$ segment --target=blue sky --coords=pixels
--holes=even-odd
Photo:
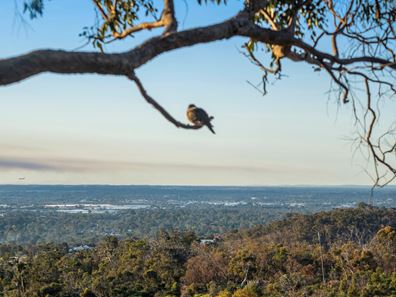
[[[216,117],[213,123],[217,134],[213,135],[206,129],[191,131],[177,129],[165,120],[143,100],[132,83],[121,77],[90,75],[65,75],[43,74],[13,85],[0,88],[0,183],[22,183],[18,177],[25,177],[24,183],[44,183],[89,184],[94,183],[129,184],[264,185],[310,184],[315,185],[352,184],[369,184],[370,180],[362,170],[365,160],[352,155],[351,142],[345,139],[353,134],[350,106],[339,106],[328,99],[329,78],[323,73],[313,73],[310,66],[286,62],[283,67],[287,76],[269,87],[269,94],[263,97],[247,83],[260,81],[260,71],[248,62],[238,51],[244,39],[235,39],[187,48],[164,54],[140,68],[137,72],[149,93],[180,120],[184,121],[187,104],[194,103]],[[5,45],[0,50],[0,57],[4,58],[43,48],[75,49],[85,42],[78,35],[84,26],[93,24],[94,16],[91,1],[71,0],[53,0],[48,3],[44,17],[24,25],[15,14],[14,1],[3,1],[0,5],[0,24]],[[215,23],[235,14],[241,5],[240,1],[231,1],[228,6],[199,6],[189,1],[188,14],[183,1],[176,1],[177,14],[182,23],[180,29]],[[107,47],[106,51],[122,51],[132,48],[151,35],[160,34],[159,30]],[[82,50],[94,50],[88,46]]]

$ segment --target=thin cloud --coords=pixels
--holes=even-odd
[[[284,166],[278,166],[274,164],[263,166],[236,165],[180,163],[159,163],[141,162],[101,160],[73,159],[75,158],[64,159],[60,158],[48,159],[24,158],[17,158],[13,157],[5,158],[0,158],[0,171],[17,170],[40,171],[65,172],[72,172],[77,173],[105,171],[132,172],[143,171],[182,171],[203,172],[234,173],[238,172],[243,173],[257,173],[282,174],[285,172],[301,171],[301,168],[287,168]],[[312,171],[314,168],[304,168],[305,171]]]
[[[16,169],[25,170],[42,171],[57,170],[57,168],[48,164],[46,164],[39,162],[28,161],[8,159],[0,159],[0,171],[1,169],[10,170],[14,170]]]

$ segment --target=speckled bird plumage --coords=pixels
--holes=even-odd
[[[209,116],[206,111],[201,108],[196,107],[193,103],[188,106],[187,113],[187,117],[190,122],[197,126],[207,126],[210,131],[214,134],[216,133],[213,129],[213,125],[211,123],[211,119],[212,121],[213,117]]]

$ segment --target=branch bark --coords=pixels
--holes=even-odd
[[[155,37],[150,39],[133,49],[129,51],[122,53],[73,52],[58,50],[40,50],[16,57],[0,60],[0,85],[6,85],[21,81],[39,73],[50,72],[64,74],[73,74],[92,73],[110,75],[127,75],[137,68],[141,66],[163,53],[176,49],[230,38],[236,36],[241,36],[252,37],[263,42],[273,44],[288,44],[292,38],[284,32],[275,32],[271,30],[261,28],[253,24],[242,14],[221,23],[205,27],[170,33],[166,35]]]
[[[175,16],[175,12],[174,1],[172,0],[164,0],[164,7],[163,14],[161,19],[162,19],[165,25],[165,29],[164,34],[168,34],[177,31],[178,23]]]
[[[248,19],[248,15],[242,12],[235,17],[220,23],[210,26],[175,32],[152,38],[131,50],[123,53],[78,52],[57,50],[40,50],[19,56],[0,60],[0,85],[6,85],[21,81],[34,75],[45,72],[50,72],[64,74],[73,74],[92,73],[110,75],[126,75],[161,54],[176,49],[231,38],[237,36],[245,36],[267,44],[297,46],[321,60],[342,65],[357,63],[375,63],[384,68],[388,67],[396,70],[396,64],[380,58],[365,56],[342,59],[335,56],[318,50],[301,40],[294,38],[287,30],[277,31],[261,28]]]
[[[147,92],[139,78],[136,76],[134,72],[133,72],[128,75],[128,77],[130,80],[134,81],[141,94],[146,101],[146,102],[150,104],[163,115],[165,119],[172,123],[178,128],[190,129],[194,129],[194,130],[202,128],[203,126],[185,124],[175,119],[172,115],[147,93]]]

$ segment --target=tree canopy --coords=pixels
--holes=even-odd
[[[312,66],[313,70],[326,72],[332,82],[330,92],[340,103],[352,105],[356,131],[355,143],[373,167],[368,172],[372,177],[375,186],[382,186],[391,183],[396,177],[396,125],[394,121],[382,123],[381,103],[395,97],[396,43],[396,5],[394,0],[345,0],[340,1],[326,0],[245,0],[242,9],[232,17],[219,23],[185,30],[178,30],[174,0],[155,1],[151,0],[93,0],[92,4],[98,16],[98,21],[92,26],[87,26],[80,34],[98,50],[96,52],[52,50],[44,49],[13,57],[0,60],[0,85],[12,84],[43,72],[75,74],[93,73],[126,77],[135,83],[145,100],[160,112],[163,116],[178,128],[197,129],[202,127],[180,122],[175,118],[151,96],[135,73],[137,69],[163,53],[177,49],[239,36],[247,39],[241,45],[243,54],[262,72],[262,82],[256,87],[266,95],[269,74],[281,80],[283,74],[282,62],[285,58],[295,62],[302,62]],[[110,53],[105,51],[103,45],[131,37],[142,31],[163,28],[161,33],[124,52]],[[43,0],[23,0],[23,11],[31,18],[42,17],[47,2]],[[209,2],[220,6],[227,5],[227,0],[197,0],[199,4],[205,5]],[[264,62],[269,56],[270,63]]]
[[[272,224],[219,235],[211,243],[200,242],[193,232],[161,231],[151,240],[133,238],[119,239],[113,236],[106,237],[93,246],[70,246],[66,243],[60,244],[51,243],[30,245],[0,244],[0,291],[2,296],[13,297],[35,296],[78,297],[132,296],[139,297],[215,297],[304,296],[355,297],[395,296],[396,292],[396,210],[372,207],[361,203],[357,208],[336,210],[309,215],[294,215]]]

